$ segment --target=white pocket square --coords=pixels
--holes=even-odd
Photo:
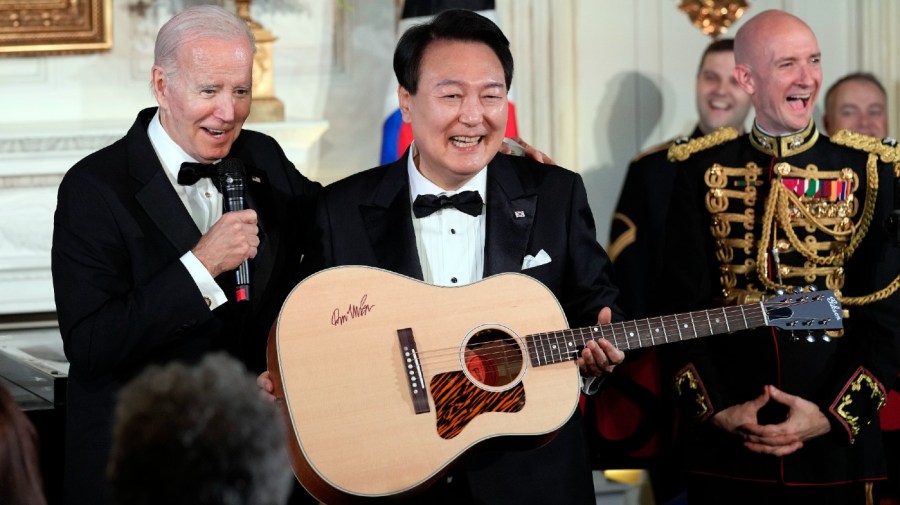
[[[524,258],[521,270],[532,268],[546,264],[551,262],[551,258],[546,252],[546,251],[542,249],[535,255],[526,255]]]

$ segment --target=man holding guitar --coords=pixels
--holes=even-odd
[[[506,38],[494,23],[472,11],[450,10],[404,33],[394,54],[394,69],[399,81],[398,97],[404,121],[411,123],[415,141],[399,161],[353,175],[325,189],[317,213],[322,267],[361,265],[383,268],[436,286],[462,286],[502,272],[520,272],[541,281],[555,295],[571,327],[609,323],[617,291],[610,282],[609,259],[598,242],[582,179],[575,173],[523,157],[499,154],[507,119],[507,94],[513,77],[513,61]],[[578,409],[547,444],[537,448],[486,443],[462,456],[449,474],[435,479],[418,503],[594,504],[595,499],[580,413]],[[624,359],[624,353],[604,339],[588,340],[577,360],[587,390]],[[335,313],[334,325],[346,325],[370,310],[376,315],[382,303],[371,297],[367,303],[356,299],[350,312]],[[512,303],[499,292],[482,303],[499,309]],[[258,380],[265,391],[276,390],[267,373]],[[432,315],[420,313],[411,315],[411,325]],[[365,352],[346,340],[347,352]],[[433,306],[430,311],[454,311],[454,307]],[[496,372],[485,363],[486,375]],[[367,388],[366,382],[353,387]]]

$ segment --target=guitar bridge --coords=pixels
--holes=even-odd
[[[405,369],[405,373],[415,413],[420,414],[429,412],[430,408],[426,394],[424,379],[415,340],[411,328],[397,329],[401,352]]]

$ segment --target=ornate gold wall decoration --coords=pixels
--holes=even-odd
[[[0,0],[0,56],[12,56],[72,54],[109,50],[112,46],[111,24],[112,14],[111,0]]]
[[[254,35],[256,42],[256,53],[254,57],[253,73],[252,106],[248,122],[261,122],[284,121],[285,117],[283,102],[274,96],[274,85],[272,49],[273,42],[277,39],[271,32],[253,19],[250,14],[251,0],[235,0],[237,14],[248,23]]]
[[[715,39],[724,34],[727,30],[749,7],[748,3],[744,0],[682,0],[679,9],[687,14],[693,24],[705,34]]]

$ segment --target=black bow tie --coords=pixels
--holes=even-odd
[[[480,194],[476,191],[464,191],[451,196],[443,195],[438,196],[434,195],[425,194],[417,196],[413,204],[413,210],[415,217],[420,218],[428,216],[438,210],[448,207],[452,207],[471,216],[477,216],[481,214],[483,209],[484,204]]]
[[[210,178],[216,187],[221,191],[220,186],[220,179],[217,167],[213,164],[207,164],[192,162],[183,162],[178,172],[177,181],[179,185],[193,185],[202,178]]]

